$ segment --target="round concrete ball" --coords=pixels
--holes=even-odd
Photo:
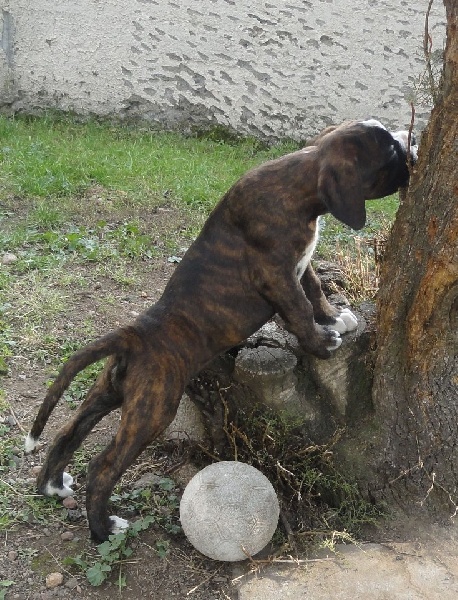
[[[247,464],[235,461],[224,461],[207,466],[194,476],[185,489],[180,505],[180,519],[185,534],[193,546],[203,554],[213,559],[223,561],[240,561],[256,554],[264,548],[272,538],[277,526],[279,514],[279,503],[274,489],[268,479],[257,469]]]

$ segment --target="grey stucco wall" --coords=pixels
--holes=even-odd
[[[126,118],[141,117],[165,127],[193,128],[217,123],[263,138],[291,137],[299,139],[315,133],[327,125],[347,119],[375,116],[391,127],[400,127],[410,123],[410,110],[406,97],[411,96],[424,68],[422,40],[427,0],[281,0],[275,1],[245,0],[60,0],[3,0],[0,28],[0,105],[9,112],[54,108],[89,114]],[[438,0],[434,3],[430,27],[435,49],[442,49],[445,33],[443,4]],[[429,104],[416,101],[417,128],[423,128],[429,114]]]

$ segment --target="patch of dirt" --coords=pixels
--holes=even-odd
[[[106,599],[116,597],[128,599],[148,598],[162,600],[173,598],[189,598],[193,600],[220,600],[237,597],[232,580],[232,565],[207,559],[194,550],[182,533],[170,534],[163,527],[153,526],[139,534],[131,543],[134,553],[120,565],[116,565],[110,578],[98,587],[91,586],[80,569],[65,564],[68,557],[96,555],[96,547],[90,540],[84,513],[84,475],[78,477],[78,470],[84,473],[82,465],[76,467],[76,507],[69,511],[62,507],[62,501],[34,498],[34,481],[36,470],[43,462],[47,445],[58,429],[74,414],[70,404],[62,399],[52,415],[42,439],[43,447],[36,453],[25,457],[20,446],[42,401],[52,365],[43,362],[19,344],[8,361],[9,371],[1,383],[12,412],[3,413],[4,426],[3,441],[17,440],[17,447],[13,447],[10,468],[1,472],[0,476],[10,489],[8,512],[22,513],[17,523],[7,530],[0,528],[0,582],[15,582],[9,587],[0,587],[0,598],[6,589],[6,598],[17,600],[46,600],[56,598]],[[84,288],[71,291],[66,311],[53,321],[45,324],[43,339],[48,332],[58,338],[76,338],[89,314],[95,331],[94,337],[130,320],[158,298],[175,267],[168,254],[177,254],[190,243],[187,229],[194,218],[167,206],[149,215],[142,215],[142,229],[151,231],[158,243],[173,232],[174,246],[171,251],[162,246],[161,255],[141,264],[132,262],[131,270],[134,280],[127,288],[107,272],[102,276],[93,263],[72,265],[73,273],[84,279]],[[126,487],[142,473],[152,472],[160,476],[169,473],[182,458],[171,451],[162,457],[148,452],[141,456],[132,473],[126,475]],[[93,430],[84,445],[85,462],[100,447],[104,446],[116,430],[119,414],[113,413]],[[98,216],[107,218],[110,213],[109,201],[96,194],[85,198],[86,211],[96,210]],[[15,201],[13,219],[21,221],[28,208]],[[23,515],[25,493],[36,505],[27,518]],[[50,588],[46,578],[53,573],[60,573],[63,577],[59,585]],[[114,510],[120,515],[135,520],[139,515],[132,515],[122,504]],[[166,556],[159,556],[157,542],[166,542]],[[182,492],[185,482],[177,483],[178,496]],[[82,213],[74,218],[80,222],[86,218]],[[125,586],[119,587],[120,577],[125,578]],[[103,302],[108,296],[112,299],[110,303]]]
[[[159,531],[150,530],[143,532],[137,542],[131,546],[134,550],[131,559],[125,561],[120,570],[116,566],[110,579],[99,587],[92,587],[82,575],[64,564],[66,558],[90,550],[86,526],[82,525],[42,527],[33,525],[28,528],[22,527],[8,535],[2,542],[3,557],[0,561],[1,577],[15,582],[7,598],[22,600],[46,600],[54,598],[78,598],[111,599],[115,595],[120,598],[131,599],[147,598],[161,600],[172,598],[189,598],[201,600],[234,598],[230,565],[216,563],[206,559],[193,550],[185,540],[180,537],[171,541],[167,555],[163,558],[156,553],[154,546],[159,536],[164,537]],[[52,589],[48,588],[46,581],[51,573],[63,574],[62,584]],[[118,585],[120,573],[125,577],[126,584],[121,589]],[[74,537],[69,542],[61,539],[70,531]]]

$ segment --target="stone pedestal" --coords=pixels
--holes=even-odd
[[[198,408],[185,393],[182,397],[177,413],[172,423],[167,428],[163,434],[163,438],[169,440],[179,440],[184,439],[201,442],[206,439],[206,434],[201,413]]]
[[[327,360],[321,360],[303,352],[294,336],[285,331],[275,320],[263,326],[238,349],[224,356],[224,360],[217,360],[209,367],[210,378],[207,383],[207,405],[198,407],[184,394],[176,419],[165,433],[167,439],[184,438],[200,441],[205,439],[205,431],[221,429],[224,425],[224,409],[219,406],[208,407],[208,402],[220,404],[218,387],[228,390],[226,398],[234,399],[237,406],[261,403],[291,419],[294,424],[301,425],[312,439],[319,443],[324,443],[337,427],[351,428],[371,412],[372,359],[371,348],[373,341],[373,307],[369,305],[357,314],[359,326],[356,331],[342,335],[342,346]],[[207,371],[199,374],[200,384],[209,375]],[[209,415],[213,415],[211,423],[207,423]],[[237,393],[242,387],[244,393]],[[209,436],[214,439],[214,431]]]

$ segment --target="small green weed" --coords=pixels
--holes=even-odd
[[[115,504],[119,503],[123,508],[141,514],[153,514],[156,524],[164,529],[171,534],[178,534],[181,530],[177,517],[179,504],[175,482],[169,478],[163,478],[154,486],[154,490],[150,487],[138,489],[118,490],[111,496],[110,500]]]
[[[12,354],[12,350],[15,345],[12,334],[11,327],[7,319],[7,312],[11,309],[11,305],[8,302],[0,306],[0,376],[8,374],[8,359]],[[0,299],[1,297],[1,291],[0,293]]]
[[[68,566],[74,566],[84,573],[89,583],[93,586],[99,586],[111,576],[117,566],[118,574],[117,580],[119,589],[122,589],[126,584],[125,576],[122,571],[123,564],[131,558],[134,551],[132,547],[132,541],[136,539],[141,531],[148,529],[155,521],[154,517],[145,517],[138,520],[131,524],[128,529],[120,533],[110,536],[109,540],[97,546],[97,551],[98,555],[95,557],[81,554],[74,557],[68,557],[64,560],[64,564]],[[161,541],[157,541],[157,551],[160,556],[165,556],[164,552],[167,548]]]
[[[4,589],[0,589],[0,600],[5,600],[7,591],[9,590],[5,589],[6,588],[8,588],[12,586],[16,582],[9,580],[1,580],[0,583],[0,588]]]
[[[117,241],[121,255],[131,258],[151,258],[158,254],[151,242],[150,236],[142,233],[138,224],[126,222],[115,229],[108,235],[110,239]]]
[[[92,457],[103,449],[103,445],[97,444],[88,448],[83,445],[75,452],[72,460],[70,470],[73,476],[78,478],[83,476],[83,478],[87,475],[87,471],[88,465]]]
[[[47,202],[39,202],[34,208],[29,217],[29,221],[31,226],[43,231],[50,230],[55,230],[65,223],[65,217],[61,211]]]
[[[9,485],[5,480],[0,483],[0,530],[10,530],[17,523],[40,524],[46,526],[51,522],[62,521],[66,519],[66,509],[62,509],[62,503],[56,498],[44,498],[37,495],[34,490],[24,490],[19,500],[18,493],[14,486],[13,480]]]
[[[61,503],[56,499],[37,496],[34,491],[25,489],[19,494],[16,488],[17,484],[15,480],[15,462],[17,458],[17,448],[21,446],[22,440],[10,436],[10,429],[1,424],[0,429],[0,530],[9,530],[17,523],[32,523],[49,524],[50,520],[61,519],[65,518]]]

